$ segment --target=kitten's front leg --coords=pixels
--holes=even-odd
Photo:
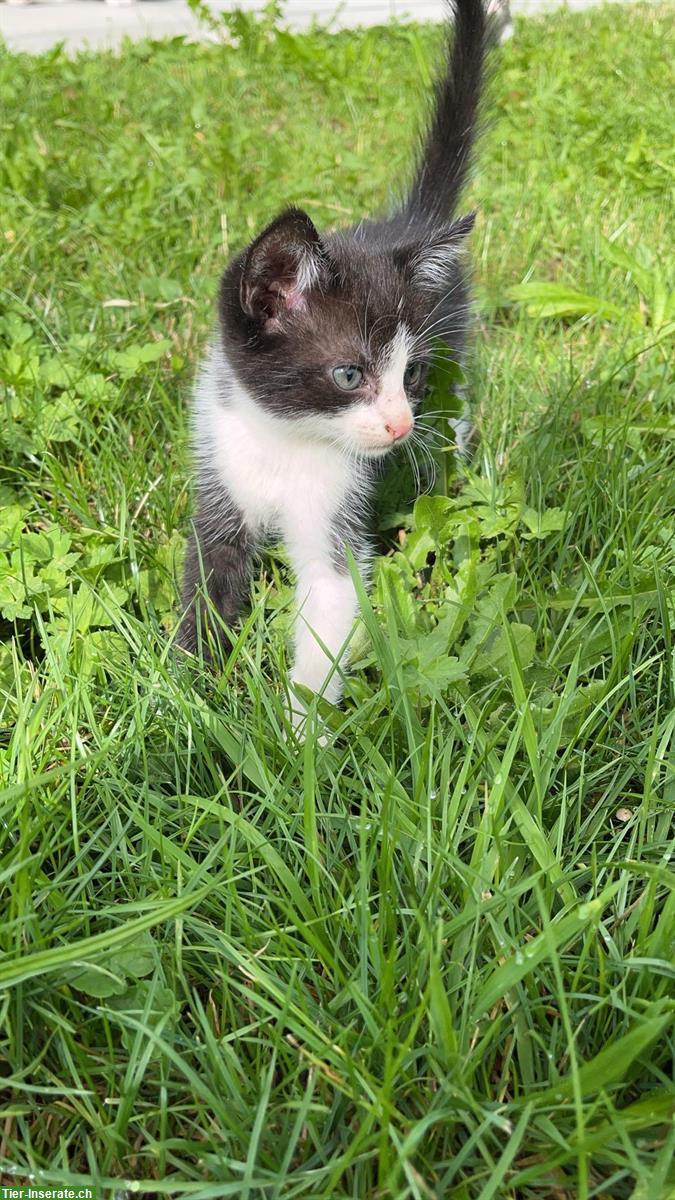
[[[188,546],[184,573],[183,596],[184,614],[178,636],[178,644],[194,654],[201,645],[205,659],[210,659],[208,634],[216,644],[227,645],[226,633],[215,621],[203,597],[206,591],[213,606],[228,626],[234,624],[245,603],[249,591],[254,538],[242,515],[225,488],[210,481],[207,486],[201,485],[198,492],[198,505]]]
[[[329,546],[324,551],[308,554],[305,548],[289,546],[297,582],[297,614],[295,628],[295,657],[291,680],[315,692],[320,692],[331,702],[338,701],[342,688],[339,660],[358,613],[357,596],[347,562],[343,547]],[[367,556],[365,545],[350,539],[354,556],[362,569],[366,568]],[[292,717],[294,726],[301,724],[305,714],[301,700],[292,697]]]

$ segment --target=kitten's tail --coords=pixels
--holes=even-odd
[[[416,177],[404,204],[402,215],[412,222],[416,219],[432,223],[445,222],[452,216],[471,163],[471,157],[477,130],[486,51],[490,38],[483,0],[450,0],[449,8],[454,18],[454,35],[449,43],[445,76],[438,81],[433,114],[424,143]]]

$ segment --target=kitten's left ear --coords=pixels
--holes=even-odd
[[[466,238],[475,224],[476,213],[473,212],[435,231],[427,237],[400,252],[405,260],[400,264],[406,266],[417,283],[426,288],[436,291],[447,282],[453,264],[456,260]]]
[[[325,281],[327,274],[327,258],[318,233],[309,216],[301,210],[293,208],[288,210],[269,225],[250,246],[244,259],[240,289],[241,306],[248,315],[263,322],[267,330],[271,332],[280,329],[280,319],[283,313],[304,307],[307,292]]]

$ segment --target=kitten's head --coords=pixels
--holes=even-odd
[[[321,238],[307,214],[293,208],[274,221],[232,264],[223,277],[220,301],[222,335],[228,357],[252,402],[262,411],[313,438],[330,441],[351,452],[371,457],[381,456],[410,434],[424,391],[434,338],[442,334],[459,347],[465,322],[465,289],[457,260],[462,241],[473,225],[473,215],[437,231],[401,231],[393,237],[393,227],[383,224]]]

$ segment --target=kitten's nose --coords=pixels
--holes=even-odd
[[[413,426],[413,422],[411,417],[403,417],[398,420],[389,422],[385,426],[386,431],[392,436],[395,441],[407,436],[410,432]]]

